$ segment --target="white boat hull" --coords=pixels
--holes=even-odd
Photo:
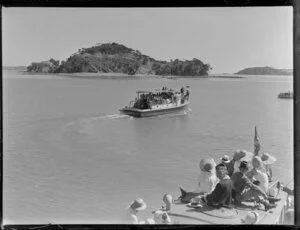
[[[189,102],[185,102],[185,103],[177,105],[172,103],[164,105],[155,105],[150,109],[144,109],[130,108],[126,108],[126,107],[120,110],[121,113],[131,116],[136,117],[145,117],[156,116],[160,115],[167,114],[180,111],[184,109],[188,106]]]

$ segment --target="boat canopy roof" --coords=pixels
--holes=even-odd
[[[159,89],[154,89],[156,90],[148,90],[140,91],[136,91],[138,94],[143,93],[154,93],[169,92],[178,92],[172,89],[163,90]]]

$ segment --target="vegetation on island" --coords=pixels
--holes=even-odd
[[[37,63],[33,63],[27,67],[27,72],[61,73],[76,73],[80,72],[101,73],[120,73],[132,75],[140,74],[155,75],[195,76],[202,76],[208,75],[211,68],[210,64],[205,64],[200,60],[195,58],[191,60],[186,60],[184,61],[177,59],[169,61],[160,61],[143,54],[140,51],[129,48],[121,44],[113,43],[108,43],[104,44],[98,44],[92,47],[79,49],[76,53],[72,54],[67,60],[59,62],[53,59]]]
[[[30,66],[27,67],[27,72],[36,72],[41,73],[39,72],[46,73],[53,73],[57,72],[60,65],[59,66],[59,61],[52,58],[48,61],[37,62],[33,62]]]
[[[271,67],[265,66],[267,67],[258,67],[246,68],[237,72],[236,74],[253,75],[293,75],[293,70],[285,69],[276,69]]]

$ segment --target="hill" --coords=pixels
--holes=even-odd
[[[37,63],[33,63],[27,67],[27,72],[68,73],[78,73],[83,72],[98,73],[120,73],[132,75],[140,74],[155,75],[165,75],[188,76],[200,76],[207,75],[211,69],[210,64],[205,64],[198,59],[187,60],[183,61],[178,59],[169,61],[160,61],[143,54],[140,51],[132,49],[120,44],[114,43],[107,43],[105,44],[99,44],[93,47],[80,49],[75,53],[73,54],[65,61],[60,62],[53,59]]]
[[[276,69],[271,67],[265,66],[267,67],[258,67],[246,68],[237,72],[238,73],[234,73],[237,74],[254,75],[293,75],[293,70],[287,69]]]

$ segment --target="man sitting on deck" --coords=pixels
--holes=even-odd
[[[258,186],[252,183],[248,177],[246,175],[249,169],[248,164],[246,161],[242,161],[239,168],[240,172],[237,172],[232,175],[231,179],[233,183],[233,197],[235,201],[235,204],[241,204],[242,201],[246,201],[251,199],[252,197],[257,202],[262,203],[265,207],[266,210],[277,206],[269,203],[267,194]]]
[[[216,166],[216,174],[220,181],[219,182],[211,193],[207,194],[206,195],[193,198],[191,202],[194,202],[200,199],[202,202],[207,204],[211,206],[219,207],[225,205],[223,204],[230,206],[231,204],[232,194],[232,190],[233,186],[229,176],[228,175],[227,168],[225,164],[221,163]]]

